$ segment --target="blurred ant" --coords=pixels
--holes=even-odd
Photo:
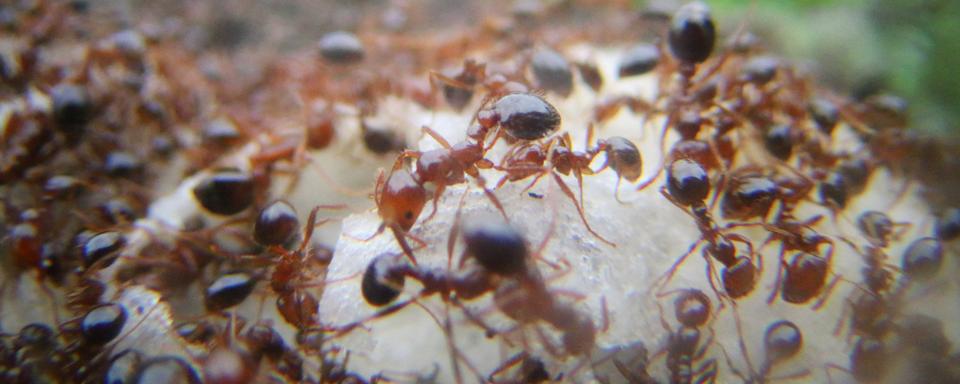
[[[755,371],[745,348],[742,332],[739,336],[741,350],[749,371],[745,374],[734,365],[730,357],[721,345],[721,349],[725,356],[732,372],[746,383],[765,383],[773,381],[796,379],[810,374],[809,370],[805,369],[792,373],[771,377],[771,372],[776,365],[792,358],[800,352],[803,346],[803,337],[801,331],[793,322],[786,320],[779,320],[767,326],[764,338],[764,359],[759,371]]]
[[[675,316],[680,325],[679,330],[673,331],[663,316],[661,308],[661,324],[668,332],[667,344],[665,347],[667,368],[670,372],[670,383],[714,382],[718,371],[717,363],[714,358],[704,359],[708,348],[712,345],[714,336],[712,327],[710,331],[710,337],[701,343],[701,330],[711,317],[711,306],[708,297],[701,291],[694,289],[684,289],[677,292],[679,296],[674,301]],[[657,294],[661,297],[666,294]]]
[[[465,175],[473,177],[484,191],[485,194],[506,219],[507,215],[502,205],[493,192],[486,188],[484,178],[480,175],[479,170],[493,168],[493,163],[483,157],[484,151],[482,144],[468,140],[452,145],[438,133],[427,126],[420,128],[443,147],[443,148],[425,151],[405,150],[396,160],[393,169],[399,169],[406,158],[416,158],[416,165],[415,170],[412,174],[421,185],[428,183],[434,183],[436,187],[433,200],[433,209],[430,215],[423,221],[428,221],[437,213],[437,202],[447,187],[465,182]]]
[[[497,184],[496,189],[500,188],[508,181],[518,181],[534,175],[532,182],[520,193],[530,190],[543,176],[550,175],[561,190],[574,204],[586,228],[594,237],[615,248],[615,244],[601,236],[590,226],[584,214],[582,178],[584,174],[589,175],[595,174],[589,165],[600,151],[600,147],[583,152],[573,151],[570,146],[572,141],[568,132],[560,136],[554,136],[545,143],[532,142],[519,144],[513,147],[504,157],[501,165],[495,167],[506,173]],[[609,144],[603,143],[604,150],[608,150],[608,162],[616,170],[625,163],[614,150]],[[580,193],[579,203],[577,198],[559,175],[568,175],[572,173],[578,181]],[[624,173],[630,171],[625,169]]]
[[[471,259],[478,264],[477,268],[455,273],[448,271],[428,269],[400,262],[393,255],[380,255],[372,261],[364,274],[362,293],[369,304],[383,306],[391,303],[400,295],[406,276],[417,280],[425,287],[417,296],[390,306],[365,319],[338,328],[351,329],[371,319],[389,315],[426,296],[438,293],[445,302],[455,294],[456,298],[452,303],[468,313],[469,318],[492,334],[501,333],[484,324],[476,315],[469,315],[469,311],[459,303],[460,299],[467,301],[492,291],[497,308],[506,315],[520,323],[528,323],[538,320],[546,321],[563,333],[563,346],[567,353],[574,355],[588,354],[594,343],[597,330],[590,319],[567,304],[556,300],[535,268],[525,240],[515,229],[505,222],[491,218],[480,218],[467,221],[459,231],[466,245],[461,264]],[[516,364],[520,360],[510,359]],[[545,246],[546,240],[539,249]]]

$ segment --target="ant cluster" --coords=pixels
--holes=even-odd
[[[211,37],[206,50],[192,46],[184,26],[174,22],[105,31],[95,27],[103,9],[83,1],[38,1],[0,7],[0,139],[0,214],[2,277],[0,296],[0,382],[117,382],[580,382],[683,383],[794,380],[843,382],[958,381],[960,354],[952,348],[958,287],[948,276],[960,231],[960,208],[933,217],[902,162],[925,148],[907,137],[905,107],[891,95],[852,101],[816,86],[810,75],[767,53],[750,33],[739,31],[721,48],[710,9],[697,1],[670,11],[627,12],[627,6],[518,2],[511,16],[490,8],[481,25],[446,36],[423,36],[405,20],[430,11],[401,1],[386,8],[378,21],[360,21],[354,32],[328,31],[312,51],[281,54]],[[244,30],[241,21],[218,20],[209,33]],[[197,4],[194,12],[212,18],[216,10]]]

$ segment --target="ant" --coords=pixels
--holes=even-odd
[[[544,176],[550,175],[563,192],[574,204],[582,221],[587,229],[594,237],[615,248],[616,245],[598,234],[590,225],[585,216],[583,202],[583,175],[591,175],[596,172],[589,165],[602,149],[607,153],[607,159],[601,170],[609,166],[618,172],[618,186],[622,175],[633,176],[640,164],[639,151],[633,152],[637,148],[625,139],[614,138],[613,142],[604,141],[586,152],[572,151],[571,146],[571,139],[568,133],[558,136],[554,136],[545,143],[531,142],[521,143],[511,148],[503,158],[502,164],[495,168],[506,173],[497,184],[497,190],[508,181],[518,181],[534,175],[534,180],[522,191],[526,192]],[[579,201],[570,188],[560,176],[572,174],[577,178],[580,194]]]
[[[563,347],[569,353],[575,355],[588,354],[595,343],[596,328],[590,319],[567,304],[557,301],[547,288],[543,279],[531,263],[532,256],[522,235],[506,222],[488,217],[481,217],[466,222],[460,232],[466,245],[461,265],[468,260],[474,260],[479,267],[462,272],[454,273],[420,267],[397,261],[394,255],[386,254],[378,256],[369,265],[364,274],[361,290],[366,301],[375,306],[385,306],[395,301],[401,293],[405,278],[409,277],[419,281],[424,287],[416,297],[393,305],[378,312],[369,318],[340,327],[349,330],[371,319],[389,315],[426,296],[440,293],[440,298],[459,306],[460,300],[471,300],[489,292],[493,293],[497,308],[507,316],[521,323],[544,320],[562,332]],[[483,323],[475,316],[468,316],[491,334],[499,333]],[[540,244],[541,251],[546,244]]]
[[[502,205],[493,192],[484,187],[485,182],[478,170],[493,168],[493,163],[483,157],[484,151],[482,144],[468,140],[452,145],[438,133],[425,126],[421,129],[440,144],[443,148],[425,151],[419,151],[405,150],[396,160],[394,169],[400,168],[402,161],[408,158],[416,158],[416,164],[415,170],[412,174],[421,185],[433,182],[436,186],[433,201],[433,210],[425,221],[429,221],[437,212],[437,202],[447,187],[465,182],[465,176],[469,175],[478,181],[487,196],[506,219],[507,215]]]
[[[668,284],[679,267],[704,241],[706,245],[702,251],[704,258],[707,262],[707,276],[711,286],[718,297],[722,297],[714,282],[717,274],[712,260],[719,261],[724,267],[720,273],[720,280],[728,297],[735,299],[745,296],[752,291],[762,270],[762,263],[757,266],[753,264],[754,252],[752,243],[744,236],[734,233],[725,233],[726,229],[718,229],[704,202],[710,193],[711,187],[707,172],[701,164],[690,158],[679,158],[672,161],[667,170],[667,185],[661,188],[661,194],[672,203],[694,217],[702,237],[690,247],[688,251],[674,262],[664,275],[659,278],[655,284],[661,286],[661,290]],[[737,256],[737,248],[733,242],[744,244],[748,251],[749,256]]]
[[[741,348],[749,370],[748,376],[735,367],[725,349],[721,348],[732,372],[746,383],[763,383],[774,381],[796,379],[810,374],[809,370],[805,369],[792,373],[774,377],[769,376],[775,366],[797,355],[803,347],[803,337],[801,331],[793,322],[786,320],[779,320],[767,326],[764,338],[764,359],[759,371],[755,372],[743,342],[741,334],[740,339]]]
[[[670,383],[712,382],[716,379],[717,371],[717,361],[713,358],[702,360],[713,341],[713,330],[707,340],[701,342],[701,328],[705,326],[711,315],[711,306],[708,297],[701,291],[694,289],[679,290],[679,295],[674,302],[675,316],[680,325],[679,330],[673,331],[661,314],[661,323],[668,332],[666,351],[667,367],[670,372]]]

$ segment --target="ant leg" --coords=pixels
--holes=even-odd
[[[452,146],[444,137],[434,130],[425,125],[421,127],[422,132],[427,134],[436,141],[444,148],[449,150]]]
[[[783,271],[787,261],[784,260],[785,248],[782,244],[781,247],[781,251],[778,260],[778,267],[774,284],[774,288],[769,296],[768,295],[767,304],[771,304],[775,300],[777,295],[780,293],[783,276]]]
[[[845,367],[832,363],[828,363],[824,365],[824,371],[827,376],[829,383],[833,384],[834,382],[830,373],[830,369],[837,370],[850,374],[852,377],[853,373],[849,368]]]
[[[487,188],[485,179],[480,175],[478,174],[475,179],[477,183],[481,188],[484,192],[485,196],[491,201],[501,214],[508,223],[510,221],[508,216],[502,204],[493,192],[493,191]],[[500,188],[506,177],[505,175],[501,180],[496,189]]]
[[[734,316],[735,324],[737,329],[738,335],[738,342],[739,346],[744,356],[748,369],[751,373],[755,372],[743,337],[742,322],[739,316],[738,306],[734,303],[732,307]]]
[[[435,215],[437,212],[438,206],[437,208],[438,201],[443,194],[446,188],[446,183],[436,183],[436,189],[434,192],[434,197],[432,200],[432,212],[421,222],[425,223],[429,222]]]
[[[405,256],[411,261],[413,265],[418,265],[414,256],[414,250],[410,246],[406,239],[407,234],[400,228],[396,225],[391,225],[390,228],[400,246],[403,251]]]
[[[622,200],[619,195],[620,186],[622,179],[618,175],[615,187],[615,198],[618,203],[625,205],[629,205],[631,203]]]
[[[808,376],[811,374],[809,369],[804,368],[798,371],[791,373],[767,378],[768,381],[778,381],[793,380]]]
[[[726,349],[722,343],[717,343],[721,351],[724,356],[727,363],[729,369],[733,374],[737,376],[745,383],[749,382],[746,376],[735,366],[733,361]]]
[[[507,370],[516,365],[524,360],[529,357],[528,353],[526,351],[522,351],[515,354],[503,362],[492,371],[487,377],[487,381],[492,382],[497,382],[494,379],[495,376]]]
[[[382,223],[375,232],[369,236],[365,238],[354,236],[344,232],[343,236],[351,239],[357,241],[364,242],[369,241],[383,233],[386,228],[386,223]]]
[[[843,333],[843,325],[848,315],[853,308],[853,303],[849,298],[844,299],[843,307],[840,311],[840,315],[837,321],[837,325],[833,327],[833,336],[838,337]]]
[[[656,172],[647,180],[640,184],[635,190],[642,190],[659,178],[663,172],[667,155],[665,148],[666,144],[666,137],[670,126],[674,119],[674,111],[667,118],[660,135],[659,143],[660,153],[659,160]]]
[[[655,287],[659,287],[658,292],[662,291],[662,290],[670,281],[680,266],[685,260],[688,257],[698,248],[703,240],[702,238],[694,243],[688,250],[688,251],[675,261],[667,271],[667,272],[656,280],[652,286]]]
[[[612,247],[616,248],[616,244],[599,235],[589,224],[585,216],[583,209],[577,204],[576,199],[573,193],[562,179],[558,173],[550,172],[565,195],[569,197],[574,204],[587,230],[596,238]]]
[[[701,364],[699,368],[694,372],[693,376],[698,378],[693,382],[696,384],[715,383],[718,371],[718,367],[716,359],[709,359]]]

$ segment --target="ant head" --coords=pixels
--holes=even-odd
[[[858,227],[862,234],[870,241],[883,247],[886,246],[893,232],[894,225],[891,219],[884,213],[877,211],[867,211],[860,215],[857,222]]]
[[[426,191],[422,185],[414,179],[410,172],[402,168],[393,171],[387,179],[379,196],[378,208],[381,216],[386,224],[395,224],[405,231],[410,230],[416,222],[427,200]]]

